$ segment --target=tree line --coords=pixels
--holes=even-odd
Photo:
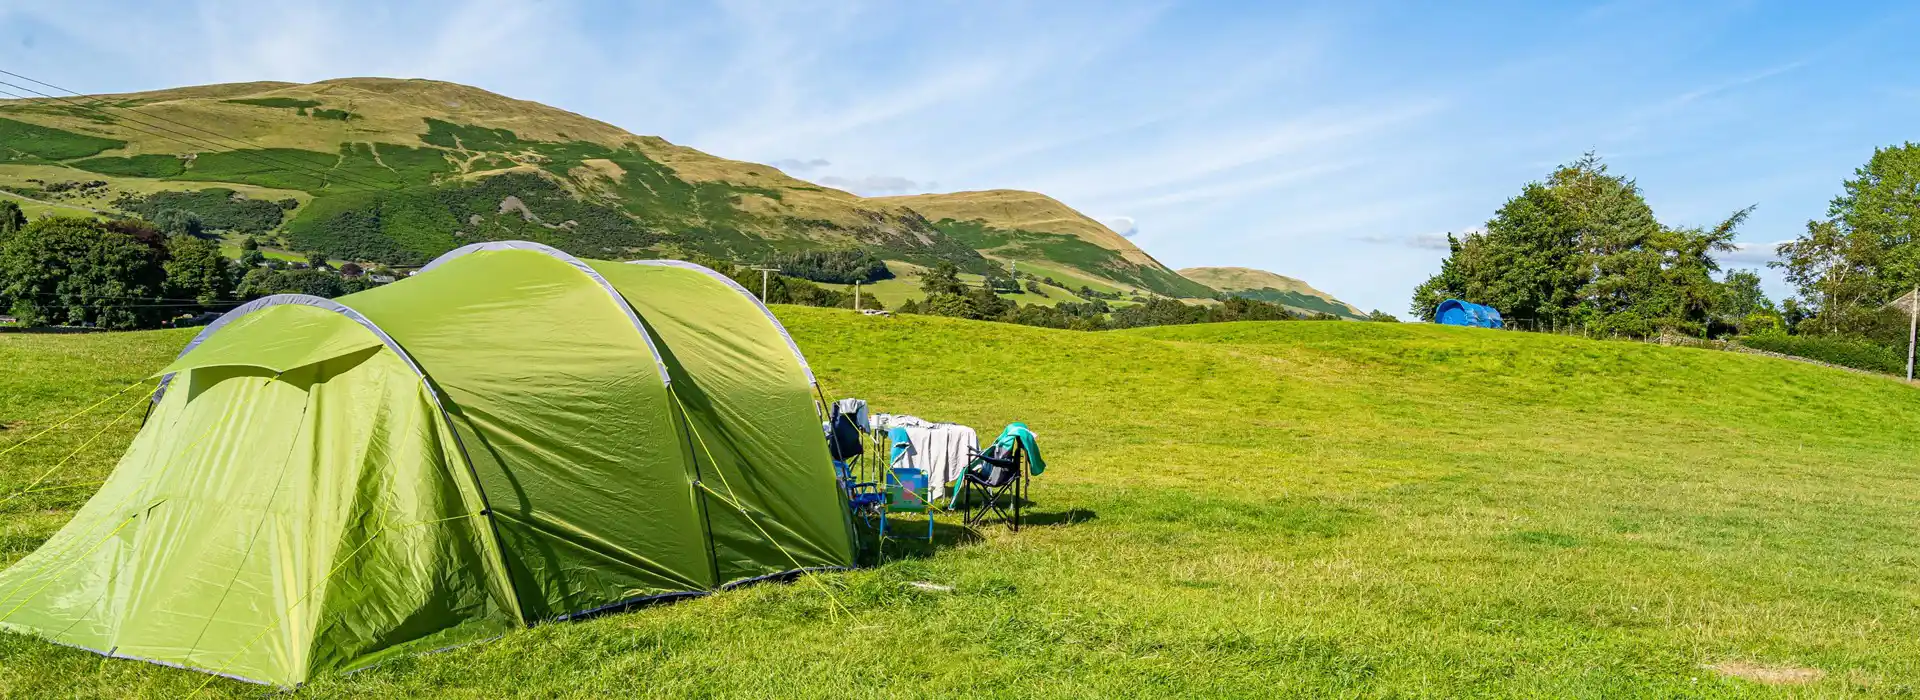
[[[48,217],[29,222],[16,203],[0,200],[0,309],[24,326],[70,326],[125,330],[161,327],[179,319],[230,308],[252,298],[281,293],[302,293],[331,298],[373,286],[367,275],[343,274],[326,266],[324,258],[298,266],[266,258],[256,249],[244,251],[239,262],[224,256],[217,241],[202,236],[192,221],[164,216],[161,224],[137,218]]]
[[[1504,203],[1480,231],[1448,236],[1449,251],[1439,272],[1413,291],[1412,313],[1429,321],[1438,302],[1451,297],[1495,307],[1519,327],[1574,329],[1591,335],[1737,337],[1749,344],[1884,371],[1895,348],[1904,357],[1908,317],[1897,301],[1920,285],[1920,143],[1880,148],[1842,184],[1823,216],[1808,221],[1797,239],[1778,245],[1769,267],[1779,269],[1795,292],[1777,304],[1763,293],[1756,269],[1722,270],[1716,256],[1734,250],[1733,237],[1753,207],[1735,211],[1711,227],[1677,227],[1659,222],[1634,180],[1613,173],[1593,154],[1560,167]]]

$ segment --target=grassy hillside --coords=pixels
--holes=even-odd
[[[1241,267],[1193,267],[1179,270],[1179,274],[1186,278],[1220,291],[1236,296],[1282,304],[1297,310],[1313,313],[1326,313],[1351,319],[1364,319],[1367,313],[1315,288],[1301,280],[1261,270]]]
[[[1000,191],[907,198],[864,198],[790,177],[771,166],[724,159],[554,108],[455,84],[423,80],[352,78],[305,84],[267,82],[213,85],[67,100],[0,100],[0,190],[45,202],[35,212],[74,207],[132,213],[179,209],[226,221],[249,200],[292,203],[279,218],[249,220],[246,232],[275,236],[289,250],[318,250],[336,259],[415,266],[453,247],[480,240],[532,239],[598,258],[702,253],[751,262],[791,249],[858,247],[923,266],[946,260],[973,274],[986,274],[995,260],[1031,262],[1066,276],[1177,297],[1206,297],[1211,292],[1177,275],[1098,222],[1038,193]]]
[[[1009,190],[982,191],[901,196],[879,199],[912,208],[933,222],[934,226],[994,259],[1021,264],[1042,277],[1052,274],[1044,268],[1061,266],[1131,290],[1143,290],[1174,297],[1203,298],[1211,296],[1211,290],[1178,275],[1108,227],[1054,199],[1039,193]]]
[[[1920,545],[1920,393],[1897,382],[1742,354],[1411,324],[1242,323],[1089,334],[921,317],[874,319],[837,311],[779,308],[831,395],[864,395],[880,407],[992,429],[1017,418],[1038,430],[1051,469],[1034,484],[1039,525],[1016,534],[988,526],[975,538],[943,524],[939,546],[870,570],[823,577],[848,617],[814,584],[767,585],[583,623],[544,626],[487,643],[315,682],[303,697],[781,696],[1710,697],[1908,695],[1920,676],[1920,578],[1914,553]],[[9,445],[159,368],[189,337],[189,331],[0,338],[0,440]],[[0,460],[0,499],[12,494],[97,434],[37,492],[0,505],[0,566],[30,552],[79,506],[131,437],[140,404],[128,395]],[[258,688],[0,633],[0,697],[180,697],[206,682],[209,696],[257,696]],[[920,580],[954,586],[949,594],[911,587]]]

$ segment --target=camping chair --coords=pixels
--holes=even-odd
[[[934,513],[927,500],[929,477],[926,470],[914,465],[914,451],[905,429],[897,427],[890,430],[888,436],[892,444],[890,450],[890,465],[884,476],[884,505],[878,511],[881,546],[888,535],[888,513],[923,513],[928,520],[925,538],[913,534],[907,537],[932,541],[935,522]]]
[[[1018,441],[997,441],[985,449],[975,451],[962,478],[962,483],[956,498],[962,504],[964,524],[970,527],[978,524],[991,514],[997,514],[1017,532],[1022,522],[1022,510],[1027,491],[1027,482],[1025,450]]]

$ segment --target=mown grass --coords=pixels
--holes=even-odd
[[[904,697],[1695,697],[1911,695],[1920,676],[1920,492],[1912,458],[1920,444],[1920,394],[1894,381],[1741,354],[1425,325],[1296,322],[1224,324],[1090,334],[925,317],[865,318],[841,311],[778,308],[832,396],[863,395],[879,408],[968,423],[986,432],[1018,419],[1038,430],[1051,469],[1034,483],[1036,525],[1016,534],[994,525],[974,539],[944,526],[940,546],[866,570],[805,582],[757,587],[583,623],[541,626],[496,641],[317,681],[298,694],[316,697]],[[189,332],[52,337],[0,335],[0,400],[7,439],[66,415],[162,365]],[[0,633],[0,696],[180,697],[205,683],[208,696],[254,696],[268,691],[187,672],[99,656]],[[0,506],[0,565],[28,553],[86,499],[82,488]],[[0,493],[10,493],[104,425],[102,411],[0,460]],[[133,430],[122,422],[61,472],[60,479],[100,479]],[[1707,668],[1724,662],[1825,672],[1809,685],[1762,685]],[[949,594],[910,587],[917,580],[954,586]]]

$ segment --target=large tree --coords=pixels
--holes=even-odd
[[[1920,144],[1908,143],[1876,149],[1868,163],[1842,184],[1842,193],[1831,201],[1825,220],[1808,221],[1805,234],[1777,248],[1780,259],[1773,263],[1798,291],[1797,305],[1814,315],[1799,329],[1827,333],[1858,334],[1871,332],[1881,307],[1920,284]]]
[[[1729,249],[1734,231],[1748,213],[1743,209],[1711,229],[1666,227],[1659,223],[1633,180],[1610,173],[1598,157],[1589,154],[1552,172],[1545,181],[1530,183],[1496,212],[1483,231],[1449,239],[1449,254],[1439,273],[1415,290],[1413,313],[1431,321],[1434,305],[1450,297],[1495,307],[1515,325],[1545,327],[1582,325],[1598,331],[1648,335],[1665,330],[1693,333],[1705,330],[1710,309],[1719,295],[1712,274],[1719,270],[1712,253]]]
[[[34,221],[12,236],[0,250],[0,302],[26,325],[89,325],[117,329],[153,327],[171,311],[159,298],[164,284],[167,255],[163,236],[141,226],[78,218],[57,217]]]
[[[235,282],[231,265],[215,242],[186,235],[175,235],[168,241],[169,259],[164,266],[166,277],[166,296],[176,299],[192,299],[201,304],[211,304],[231,295]]]

